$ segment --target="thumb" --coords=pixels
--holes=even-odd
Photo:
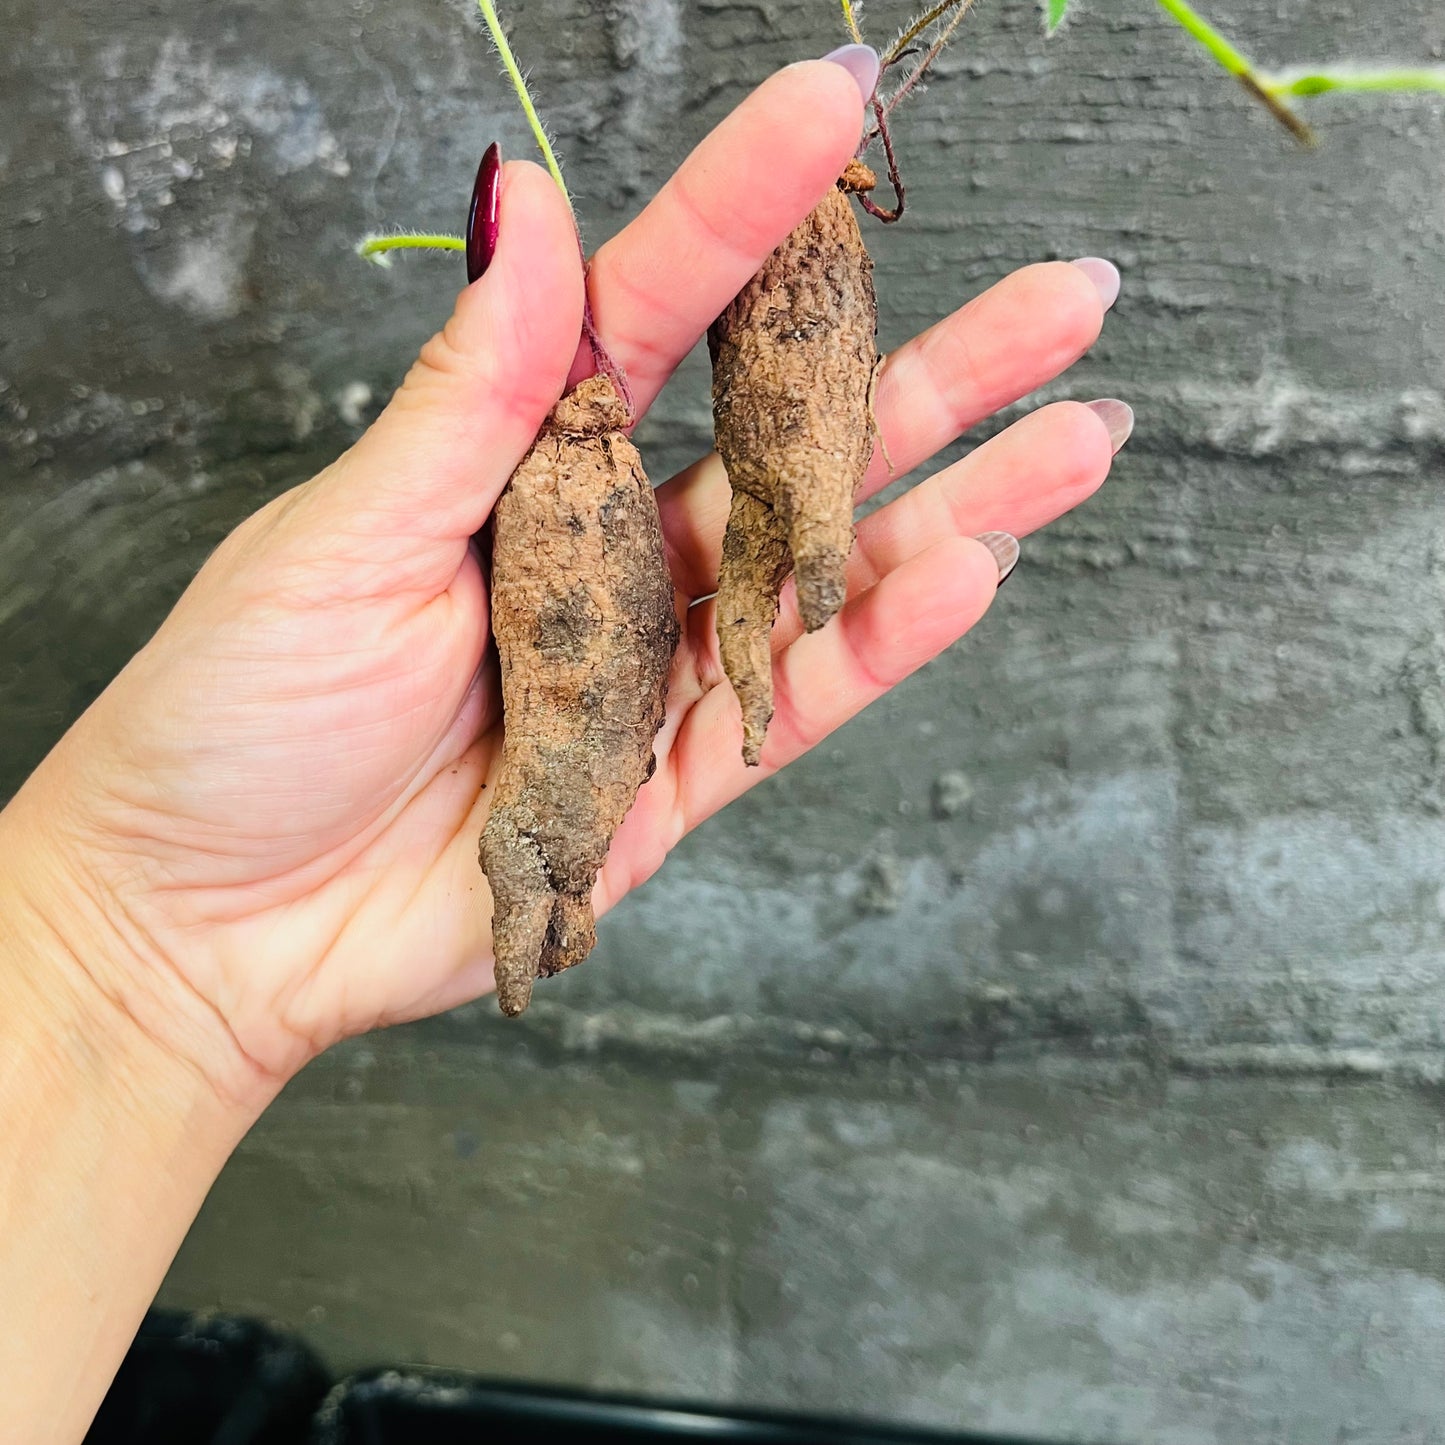
[[[337,485],[344,490],[349,525],[399,536],[459,539],[478,531],[563,389],[583,325],[584,280],[575,222],[557,185],[541,166],[513,161],[502,169],[498,247],[485,275],[462,292],[450,321],[428,342],[392,401],[338,469]]]

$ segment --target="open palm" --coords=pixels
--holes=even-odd
[[[475,852],[501,747],[500,701],[482,570],[472,540],[565,383],[577,377],[583,283],[571,220],[553,183],[538,167],[514,162],[505,172],[499,252],[371,431],[324,474],[264,507],[217,550],[162,628],[46,763],[84,781],[62,819],[75,856],[134,946],[135,968],[109,985],[137,1013],[174,1011],[159,995],[180,980],[196,1037],[185,1044],[213,1076],[256,1070],[281,1077],[343,1035],[441,1010],[491,987],[490,901]],[[791,761],[966,631],[989,606],[999,574],[978,532],[1029,533],[1085,498],[1105,479],[1114,446],[1098,412],[1065,402],[1038,411],[861,523],[845,611],[823,632],[803,636],[787,590],[775,638],[776,713],[759,770],[741,763],[739,709],[718,665],[711,602],[728,504],[726,477],[712,456],[667,482],[657,493],[685,632],[672,677],[656,772],[618,834],[595,895],[599,914],[652,873],[681,836],[754,783]],[[860,93],[842,67],[811,61],[773,77],[705,141],[647,209],[595,257],[588,282],[597,324],[644,410],[720,309],[832,183],[859,137]],[[1095,340],[1109,299],[1085,269],[1055,262],[1019,272],[889,357],[877,387],[877,421],[895,474],[914,468],[980,419],[1057,375]],[[876,491],[891,475],[880,448],[865,488]]]

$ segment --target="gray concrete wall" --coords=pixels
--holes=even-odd
[[[338,1051],[303,1076],[235,1157],[182,1252],[162,1297],[171,1304],[244,1310],[288,1321],[341,1367],[410,1360],[601,1388],[844,1412],[1063,1440],[1171,1445],[1445,1441],[1441,1362],[1445,1357],[1445,1149],[1440,1090],[1363,1081],[1168,1075],[1147,1068],[1051,1058],[966,1066],[911,1056],[861,1061],[820,1049],[769,1063],[744,1052],[585,1054],[551,1048],[500,1026],[482,1039],[440,1041],[412,1031]]]
[[[485,1009],[353,1047],[303,1078],[237,1158],[166,1290],[171,1303],[258,1307],[311,1332],[342,1364],[383,1357],[1090,1436],[1181,1441],[1441,1438],[1445,1296],[1438,1078],[1445,1013],[1445,309],[1445,104],[1433,100],[1320,103],[1321,151],[1302,155],[1140,0],[1085,7],[1066,38],[1045,46],[1029,0],[985,6],[899,130],[914,212],[874,241],[887,345],[1026,260],[1098,252],[1120,262],[1126,287],[1097,352],[1051,394],[1128,398],[1139,428],[1101,497],[1037,539],[981,631],[798,767],[714,821],[606,923],[596,961],[547,989],[529,1019],[505,1032]],[[0,797],[149,631],[217,538],[260,502],[332,457],[389,391],[456,291],[454,267],[423,259],[380,276],[350,256],[359,233],[396,223],[456,229],[481,147],[528,145],[465,0],[235,0],[198,7],[175,0],[8,0],[0,26]],[[837,40],[829,3],[534,0],[511,9],[594,243],[618,228],[749,83]],[[1210,7],[1264,58],[1445,56],[1445,15],[1432,1],[1232,3]],[[656,477],[707,445],[706,368],[696,356],[640,432]],[[496,1232],[536,1236],[536,1268],[503,1270]]]

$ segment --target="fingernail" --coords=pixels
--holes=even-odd
[[[865,105],[872,99],[880,77],[881,61],[878,53],[871,45],[852,43],[837,48],[826,55],[822,59],[839,65],[849,72],[857,85]]]
[[[469,209],[465,236],[468,282],[474,282],[486,272],[495,254],[499,233],[499,210],[502,168],[500,145],[494,142],[485,151],[478,171]]]
[[[993,556],[998,567],[999,575],[999,587],[1010,576],[1018,562],[1020,554],[1020,544],[1016,537],[1004,531],[989,531],[978,535],[977,540],[985,545]]]
[[[1114,454],[1118,453],[1131,436],[1135,421],[1133,409],[1123,401],[1116,399],[1100,399],[1087,404],[1104,423],[1111,439]]]
[[[1074,260],[1071,264],[1081,270],[1095,286],[1106,311],[1112,307],[1117,299],[1121,288],[1121,276],[1117,267],[1107,259],[1096,257],[1087,257]]]

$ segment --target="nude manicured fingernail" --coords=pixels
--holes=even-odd
[[[1117,267],[1107,259],[1096,257],[1086,257],[1071,261],[1072,265],[1083,271],[1094,285],[1106,311],[1112,307],[1117,299],[1121,288],[1121,276]]]
[[[1135,421],[1134,412],[1129,405],[1119,399],[1100,399],[1087,404],[1104,422],[1112,443],[1113,451],[1116,455],[1131,436]]]
[[[857,85],[865,104],[871,100],[878,83],[881,69],[881,62],[878,52],[870,45],[853,43],[841,46],[821,58],[839,65],[849,72]]]
[[[1000,587],[1012,573],[1018,562],[1020,554],[1020,545],[1018,539],[1005,531],[990,531],[980,534],[976,539],[988,548],[994,558],[999,570],[999,583]]]
[[[470,204],[465,235],[467,271],[469,284],[479,279],[489,267],[496,250],[499,234],[499,212],[502,166],[500,146],[494,142],[485,151],[478,172]]]

